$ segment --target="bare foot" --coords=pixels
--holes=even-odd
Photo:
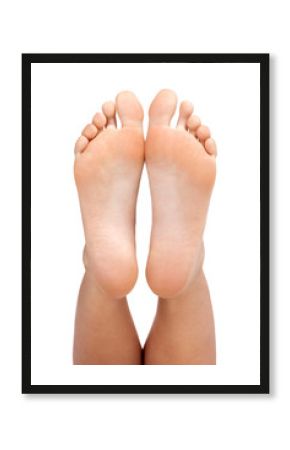
[[[135,210],[140,178],[144,161],[144,140],[142,127],[143,115],[143,109],[134,94],[130,92],[121,92],[117,97],[115,102],[107,102],[102,106],[103,113],[97,113],[94,117],[92,123],[85,127],[75,146],[75,163],[74,172],[79,195],[81,210],[85,233],[85,242],[84,261],[87,273],[95,279],[96,283],[101,290],[114,298],[120,298],[126,295],[133,287],[137,278],[138,271],[135,252]],[[116,119],[116,110],[122,123],[122,128],[118,130]]]
[[[170,127],[170,121],[175,111],[177,100],[175,93],[169,90],[163,90],[154,98],[149,111],[149,128],[145,146],[145,158],[150,184],[152,203],[153,219],[150,248],[147,264],[146,273],[148,282],[152,290],[162,298],[169,298],[176,297],[183,293],[200,270],[203,260],[203,235],[210,198],[215,179],[215,168],[216,146],[210,135],[209,129],[201,124],[200,119],[194,115],[192,104],[186,101],[181,103],[179,118],[176,128]]]

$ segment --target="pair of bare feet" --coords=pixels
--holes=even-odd
[[[75,146],[75,178],[78,190],[85,235],[84,261],[86,272],[80,292],[75,325],[74,363],[81,364],[215,364],[215,350],[213,320],[208,291],[202,270],[204,253],[203,235],[210,198],[215,178],[216,147],[208,129],[193,112],[192,104],[187,101],[181,103],[178,121],[175,129],[169,125],[176,108],[177,100],[175,93],[169,90],[163,90],[154,98],[149,111],[149,128],[145,141],[143,131],[143,109],[133,93],[124,91],[118,95],[115,102],[107,102],[94,117],[92,123],[85,127]],[[141,350],[128,308],[125,296],[131,291],[137,279],[138,271],[135,249],[135,211],[140,179],[144,163],[148,173],[152,202],[152,231],[146,273],[148,283],[153,292],[159,296],[159,302],[154,323],[145,346],[145,352]],[[123,126],[117,129],[116,112]],[[119,314],[119,323],[111,323],[116,321]],[[122,306],[116,309],[117,302]]]

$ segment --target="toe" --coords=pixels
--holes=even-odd
[[[115,103],[111,101],[110,101],[103,103],[102,110],[103,112],[106,117],[107,121],[107,127],[110,126],[116,127],[117,123],[115,113],[116,115],[116,110]]]
[[[177,97],[175,93],[170,90],[164,89],[159,92],[152,102],[149,111],[149,126],[156,125],[170,125],[171,118],[174,114],[176,109]]]
[[[89,140],[94,139],[92,138],[96,137],[98,131],[94,124],[89,124],[83,129],[82,134],[84,136]]]
[[[80,138],[76,141],[75,148],[75,154],[80,153],[82,153],[85,149],[89,142],[88,138],[82,135],[82,136],[78,137]]]
[[[209,128],[203,125],[202,125],[198,127],[196,131],[196,135],[199,140],[203,142],[210,137],[210,132]]]
[[[123,127],[130,126],[138,127],[142,127],[143,117],[144,116],[143,109],[136,96],[132,92],[128,91],[123,91],[117,95],[116,102],[116,108],[121,121]]]
[[[188,118],[187,123],[188,124],[186,124],[190,132],[194,133],[194,135],[198,127],[200,127],[201,123],[200,118],[197,116],[193,114]]]
[[[215,139],[209,138],[205,141],[204,147],[208,154],[216,156],[217,154],[217,149],[216,144],[214,140]]]
[[[189,118],[193,111],[193,105],[188,101],[184,101],[180,104],[179,119],[178,117],[177,127],[186,128],[188,118]]]
[[[99,129],[103,129],[107,122],[106,116],[102,113],[101,112],[97,112],[93,118],[92,123]]]

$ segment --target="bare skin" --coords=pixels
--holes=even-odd
[[[144,364],[159,365],[167,364],[170,365],[212,365],[216,364],[215,335],[213,313],[207,284],[202,269],[199,273],[195,276],[190,287],[179,297],[167,299],[159,298],[156,315],[150,332],[145,345],[144,354]]]
[[[203,234],[211,192],[214,184],[216,147],[208,128],[202,125],[189,102],[182,102],[177,127],[172,129],[169,122],[176,108],[176,96],[172,91],[164,90],[159,93],[152,103],[149,114],[150,120],[145,152],[142,127],[143,111],[136,97],[131,92],[123,92],[117,96],[116,103],[108,102],[103,105],[103,113],[96,113],[92,123],[86,126],[76,144],[75,177],[79,195],[86,242],[84,254],[85,274],[80,291],[75,323],[74,364],[215,364],[215,342],[213,317],[208,288],[202,269],[204,255]],[[147,279],[151,288],[159,297],[156,316],[145,346],[143,361],[141,346],[128,307],[126,296],[135,284],[138,272],[135,251],[135,210],[139,183],[145,157],[152,198],[153,221],[150,248],[146,271]],[[121,130],[116,127],[116,109],[122,123]]]
[[[135,250],[135,210],[140,178],[144,162],[144,140],[142,127],[143,109],[133,93],[123,92],[117,96],[116,102],[108,102],[103,105],[103,112],[95,115],[92,122],[85,127],[75,146],[75,178],[78,191],[85,234],[85,247],[84,254],[85,274],[80,291],[75,323],[74,352],[74,364],[141,364],[141,349],[137,334],[127,304],[126,296],[133,287],[137,278],[138,271]],[[117,129],[116,110],[122,124],[122,129]]]
[[[140,365],[142,361],[142,352],[139,340],[128,306],[126,298],[119,299],[115,299],[99,291],[94,279],[90,279],[90,274],[86,272],[80,290],[78,304],[76,313],[73,358],[74,364],[83,365],[101,365],[117,364],[125,365],[129,364],[136,365]]]
[[[149,114],[149,128],[145,146],[145,157],[151,192],[153,218],[150,247],[146,271],[148,284],[159,297],[156,317],[145,347],[145,364],[215,364],[215,345],[214,324],[209,292],[202,269],[204,254],[203,235],[210,198],[215,179],[216,146],[208,128],[202,125],[199,118],[193,114],[193,106],[187,101],[181,103],[179,117],[176,129],[169,126],[176,107],[177,100],[174,91],[162,90],[151,103]]]

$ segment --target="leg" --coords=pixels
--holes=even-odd
[[[117,97],[116,102],[108,102],[103,105],[103,112],[95,115],[92,123],[86,126],[76,144],[75,176],[79,197],[85,236],[84,260],[86,272],[81,286],[75,320],[74,357],[74,364],[141,364],[141,349],[125,297],[133,287],[137,278],[138,271],[135,250],[135,210],[140,178],[144,161],[144,140],[142,126],[143,110],[135,96],[129,92],[122,92]],[[116,110],[122,124],[122,129],[117,129]]]
[[[86,273],[83,280],[80,290],[77,308],[75,324],[75,332],[73,358],[74,364],[141,364],[141,347],[128,306],[126,298],[118,299],[113,299],[100,290],[95,282],[95,278]]]
[[[149,286],[159,297],[157,313],[154,323],[145,347],[145,364],[215,364],[215,348],[214,325],[209,293],[202,269],[204,254],[203,235],[210,198],[215,179],[215,166],[216,148],[208,128],[202,125],[200,119],[194,115],[192,104],[186,101],[181,103],[178,122],[175,128],[169,125],[176,108],[176,96],[172,91],[164,90],[159,93],[152,103],[149,113],[149,128],[145,146],[145,159],[149,177],[152,201],[152,214],[153,218],[150,247],[146,271]]]
[[[215,342],[214,323],[208,287],[202,269],[185,293],[176,298],[166,299],[159,298],[158,303],[156,316],[145,346],[145,364],[191,364],[208,365],[216,363],[215,352]]]

